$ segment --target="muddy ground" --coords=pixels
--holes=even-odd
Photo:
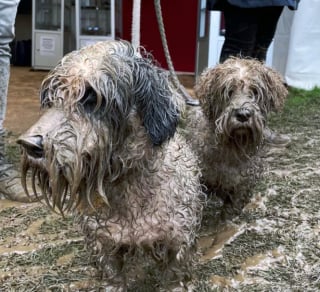
[[[203,254],[194,274],[194,282],[189,289],[194,291],[320,291],[320,285],[320,158],[320,90],[314,91],[317,96],[310,99],[305,91],[292,90],[283,113],[269,117],[271,128],[283,133],[290,133],[293,142],[286,148],[269,148],[265,156],[266,168],[263,178],[254,189],[251,202],[242,210],[241,214],[233,217],[226,221],[222,220],[215,226],[205,226],[199,241],[199,246]],[[105,284],[99,277],[92,265],[83,244],[82,236],[74,225],[71,216],[64,218],[51,212],[41,203],[23,204],[1,199],[0,204],[0,291],[102,291]],[[9,148],[8,153],[14,162],[18,163],[19,151],[14,142],[18,131],[8,135]],[[157,291],[150,287],[140,291]]]

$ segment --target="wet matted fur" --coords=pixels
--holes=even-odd
[[[31,171],[34,194],[41,195],[52,209],[62,212],[75,211],[88,247],[102,272],[113,285],[127,287],[144,278],[150,271],[160,284],[169,286],[171,280],[183,281],[195,257],[195,242],[202,211],[202,197],[198,164],[184,138],[175,132],[182,103],[178,95],[171,89],[167,73],[154,65],[151,58],[135,51],[129,43],[121,41],[111,41],[98,43],[66,55],[44,80],[41,87],[41,103],[44,113],[37,123],[17,140],[23,147],[22,172],[24,179]]]
[[[224,199],[230,199],[235,207],[241,208],[248,198],[251,189],[256,180],[261,175],[263,163],[260,157],[261,151],[264,144],[264,130],[267,125],[267,116],[269,112],[281,110],[288,92],[280,74],[257,60],[252,59],[230,58],[223,63],[205,70],[198,79],[195,86],[195,93],[201,104],[201,108],[189,108],[186,124],[187,140],[189,140],[193,148],[197,152],[201,162],[203,180],[208,189]]]

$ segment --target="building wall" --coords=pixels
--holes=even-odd
[[[176,71],[194,73],[195,68],[197,37],[198,0],[161,0],[161,5],[168,45],[173,64]],[[140,42],[148,51],[152,53],[156,60],[165,68],[167,68],[165,57],[162,45],[154,7],[154,1],[150,0],[141,1],[141,35]],[[132,12],[133,0],[123,0],[123,13],[122,17],[123,21],[123,25],[122,29],[123,33],[122,38],[131,41]]]
[[[31,0],[21,0],[19,5],[15,23],[15,37],[14,41],[10,44],[11,50],[11,64],[18,66],[31,66],[31,57],[32,51],[31,53],[32,42],[32,7]]]
[[[16,40],[28,40],[32,38],[32,17],[31,13],[29,14],[17,14],[16,20],[15,27]]]
[[[161,0],[162,11],[169,50],[175,70],[181,72],[186,72],[195,73],[197,38],[198,0]],[[141,3],[141,44],[146,48],[148,52],[151,52],[160,65],[167,69],[167,65],[162,45],[154,7],[154,1],[150,0],[143,0]],[[32,25],[31,4],[31,0],[21,0],[16,22],[16,40],[28,40],[32,38]],[[133,0],[122,0],[122,18],[120,38],[131,41],[132,12]]]
[[[15,25],[16,40],[28,40],[32,38],[32,1],[30,0],[21,0],[18,7],[17,15]]]

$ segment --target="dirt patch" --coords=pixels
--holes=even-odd
[[[6,128],[17,135],[20,134],[27,129],[39,118],[40,114],[39,89],[42,81],[49,71],[34,71],[27,67],[11,67],[10,80],[8,92],[7,109],[5,124]]]
[[[218,225],[204,227],[199,242],[203,254],[195,272],[195,280],[189,290],[198,291],[320,291],[320,285],[320,158],[320,90],[314,90],[311,98],[308,92],[291,90],[291,95],[282,114],[271,116],[271,128],[282,133],[290,133],[293,142],[286,148],[270,148],[265,157],[267,165],[265,175],[254,190],[251,202],[244,208],[241,214],[226,221],[220,221]],[[85,249],[82,236],[74,225],[71,215],[64,218],[53,213],[40,203],[23,204],[2,200],[0,204],[0,291],[101,291],[105,285],[95,270]],[[8,140],[10,144],[9,151],[12,159],[18,162],[18,150],[14,143],[14,135],[10,135]]]

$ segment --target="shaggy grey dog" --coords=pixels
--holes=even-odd
[[[22,172],[25,181],[27,174],[32,173],[33,193],[40,197],[54,210],[62,212],[75,211],[88,247],[99,268],[115,287],[133,287],[139,280],[146,281],[147,276],[156,278],[158,284],[170,286],[170,280],[179,282],[185,280],[196,254],[194,249],[197,231],[201,220],[202,200],[198,163],[183,137],[175,132],[183,102],[170,86],[167,73],[154,65],[152,59],[146,55],[142,56],[128,42],[112,41],[98,43],[66,55],[44,80],[41,87],[41,105],[44,111],[40,120],[17,140],[23,147]]]
[[[281,110],[288,92],[279,73],[256,60],[251,59],[231,58],[223,63],[205,70],[198,79],[195,86],[195,93],[201,104],[201,108],[190,107],[185,125],[187,139],[199,156],[201,163],[203,180],[208,189],[222,198],[231,201],[235,207],[241,208],[246,202],[252,187],[261,174],[262,168],[262,162],[260,158],[261,149],[264,144],[264,132],[267,125],[267,116],[269,112]]]

